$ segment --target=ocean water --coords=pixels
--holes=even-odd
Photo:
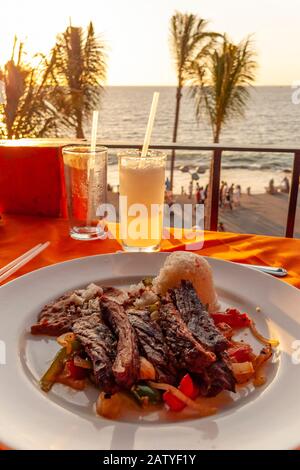
[[[108,87],[105,91],[102,100],[98,133],[98,138],[102,140],[134,142],[142,143],[146,126],[153,93],[156,90],[160,92],[160,99],[151,143],[170,143],[172,139],[176,87]],[[292,91],[291,87],[256,87],[251,90],[251,95],[244,117],[231,121],[224,127],[221,137],[221,144],[260,145],[296,146],[300,148],[300,105],[292,104]],[[229,183],[241,184],[243,190],[250,186],[253,193],[263,193],[271,177],[275,179],[275,184],[279,184],[283,177],[291,171],[292,155],[275,153],[271,154],[258,153],[226,152],[222,158],[222,178]],[[204,118],[198,125],[195,118],[194,103],[186,88],[182,98],[177,142],[181,144],[207,144],[212,142],[212,133],[208,120]],[[183,173],[178,168],[183,165],[189,165],[192,173],[199,165],[205,169],[205,173],[200,175],[200,184],[206,185],[208,178],[208,170],[211,152],[176,152],[175,191],[180,192],[182,186],[187,189],[190,178],[189,174]],[[114,185],[118,185],[118,176],[116,152],[111,150],[109,160],[109,182]]]

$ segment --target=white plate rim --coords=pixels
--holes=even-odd
[[[0,287],[0,303],[1,301],[1,294],[13,286],[17,287],[18,285],[22,283],[24,279],[33,278],[39,274],[47,273],[51,270],[56,270],[58,266],[61,267],[65,265],[71,265],[75,263],[81,263],[88,260],[97,259],[103,259],[103,257],[118,257],[123,256],[138,257],[142,254],[128,254],[120,252],[122,253],[115,253],[94,255],[85,257],[79,257],[73,260],[69,260],[43,267],[25,274],[7,283]],[[275,281],[278,286],[284,286],[284,290],[288,289],[291,294],[297,292],[297,296],[300,298],[298,289],[286,283],[269,277],[269,275],[255,271],[255,276],[263,281],[268,282],[267,279]],[[220,265],[230,265],[236,267],[233,269],[238,269],[242,273],[249,273],[249,271],[253,272],[253,270],[246,267],[240,266],[235,263],[215,258],[207,258],[211,264]],[[2,437],[0,434],[0,440],[9,447],[16,448],[22,448],[18,439],[6,439],[5,433]],[[289,439],[289,448],[293,448],[299,444],[300,437],[296,439],[296,436],[295,439]],[[145,256],[159,256],[162,260],[171,253],[168,252],[162,252],[164,253],[149,254],[145,254]]]

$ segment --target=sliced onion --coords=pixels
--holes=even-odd
[[[272,350],[270,345],[267,346],[267,347],[263,349],[259,355],[256,358],[254,362],[255,375],[254,378],[253,383],[255,386],[259,386],[263,385],[266,381],[266,377],[265,376],[262,372],[262,367],[272,356]]]
[[[234,374],[236,376],[252,375],[254,374],[254,370],[252,362],[246,361],[248,362],[238,363],[231,363],[231,367]]]
[[[217,409],[213,407],[211,407],[207,408],[202,405],[204,404],[197,403],[193,400],[188,397],[175,387],[169,384],[152,382],[153,381],[149,381],[148,383],[151,387],[155,389],[169,391],[180,400],[188,406],[193,409],[200,413],[204,416],[207,416],[216,413]]]
[[[252,320],[250,323],[250,329],[254,337],[263,344],[269,345],[272,347],[276,347],[280,344],[278,340],[274,339],[269,339],[260,334],[256,328],[254,321]]]
[[[58,337],[57,340],[58,344],[66,348],[67,354],[70,354],[72,351],[72,344],[75,340],[75,334],[71,332],[68,332]]]
[[[246,361],[248,362],[238,363],[231,363],[231,367],[235,378],[239,384],[241,384],[247,382],[254,376],[255,372],[252,362]]]

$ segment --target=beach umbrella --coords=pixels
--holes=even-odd
[[[199,175],[197,174],[199,173],[195,173],[191,174],[192,179],[196,181],[200,179]]]
[[[204,174],[206,170],[206,168],[202,166],[199,166],[196,171],[198,174]]]
[[[188,173],[190,170],[189,166],[187,165],[179,167],[179,170],[184,173]]]

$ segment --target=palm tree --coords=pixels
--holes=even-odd
[[[16,36],[15,38],[11,58],[0,71],[0,79],[3,85],[3,94],[6,98],[0,104],[0,138],[4,138],[15,139],[25,137],[41,137],[50,135],[55,132],[58,121],[57,111],[47,102],[53,92],[55,95],[55,90],[52,86],[51,75],[53,68],[53,61],[48,62],[45,58],[41,56],[38,65],[34,66],[26,63],[24,59],[24,43],[18,43]]]
[[[56,83],[60,85],[60,92],[55,96],[53,104],[65,114],[70,116],[73,120],[73,126],[76,132],[76,137],[80,138],[84,138],[84,121],[90,117],[92,111],[99,106],[101,93],[106,76],[106,61],[105,46],[101,39],[95,35],[93,24],[90,22],[86,31],[80,27],[69,26],[64,33],[59,35],[55,46],[53,50],[53,55],[55,58],[55,76]]]
[[[211,49],[214,39],[218,34],[206,31],[208,22],[194,14],[175,12],[171,19],[170,26],[170,45],[175,64],[177,79],[176,101],[175,116],[173,131],[173,142],[177,142],[177,135],[179,119],[180,105],[182,94],[182,89],[189,78],[189,69],[192,62],[197,59],[197,63],[203,65],[206,57]],[[172,150],[170,184],[173,188],[173,178],[175,159],[175,151]]]
[[[191,92],[195,100],[196,119],[200,120],[204,111],[207,114],[211,125],[214,143],[219,143],[221,133],[223,126],[233,119],[244,116],[245,109],[249,98],[249,91],[250,85],[254,83],[257,64],[255,57],[255,53],[251,39],[249,37],[237,44],[230,42],[225,34],[215,50],[211,53],[205,70],[195,60],[192,65],[191,70],[191,79],[192,85]],[[212,189],[212,182],[213,174],[212,170],[214,159],[218,157],[215,151],[213,157],[211,165],[209,188]],[[211,193],[209,190],[207,209],[207,215],[210,215]],[[209,227],[209,217],[206,217],[206,227]]]

